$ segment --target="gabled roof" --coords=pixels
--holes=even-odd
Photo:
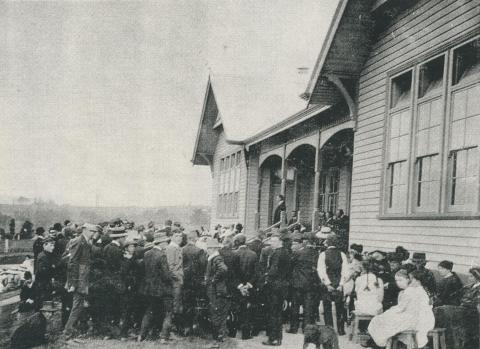
[[[325,39],[306,90],[302,97],[309,101],[309,104],[322,104],[335,102],[340,96],[339,92],[333,82],[329,80],[329,76],[333,75],[341,79],[353,81],[359,77],[362,68],[370,53],[374,24],[374,20],[371,13],[372,9],[373,0],[340,0],[336,9],[334,17],[328,30],[326,39]]]

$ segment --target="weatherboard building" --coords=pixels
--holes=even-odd
[[[298,99],[305,101],[305,106],[286,116],[281,115],[267,127],[241,136],[238,131],[239,108],[229,107],[241,91],[235,91],[224,77],[211,76],[208,82],[192,162],[196,165],[210,166],[212,175],[212,225],[242,222],[248,235],[271,226],[276,194],[285,195],[288,220],[296,210],[302,223],[317,226],[320,213],[342,208],[350,218],[350,241],[363,244],[366,250],[379,249],[389,251],[401,244],[409,250],[425,252],[431,264],[446,259],[454,261],[457,271],[466,271],[480,256],[479,156],[480,132],[480,5],[478,1],[456,0],[393,1],[340,0],[333,16],[306,88]],[[248,84],[235,84],[248,90]],[[256,104],[263,96],[255,96]]]

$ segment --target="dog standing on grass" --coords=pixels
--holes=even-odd
[[[316,349],[320,349],[322,344],[324,349],[339,349],[338,339],[337,335],[332,327],[323,325],[310,324],[305,326],[304,335],[304,342],[303,349],[307,349],[308,345],[311,343],[315,344]]]

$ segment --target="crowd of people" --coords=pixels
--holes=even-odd
[[[360,244],[348,244],[344,234],[336,234],[334,225],[325,225],[317,232],[310,232],[298,224],[258,233],[248,240],[241,224],[225,227],[217,226],[213,232],[202,230],[185,230],[180,223],[165,222],[164,226],[157,228],[152,221],[146,228],[127,221],[115,220],[109,223],[76,225],[70,222],[57,223],[47,232],[41,228],[36,229],[37,237],[33,245],[34,259],[34,273],[25,277],[27,281],[22,289],[20,311],[40,311],[46,302],[57,299],[62,304],[63,340],[81,336],[143,340],[159,337],[162,344],[175,337],[210,333],[218,344],[228,336],[235,337],[239,331],[242,339],[249,339],[266,330],[265,346],[278,346],[282,344],[283,325],[288,324],[288,332],[296,333],[305,326],[319,322],[322,308],[325,324],[334,328],[341,337],[355,313],[375,316],[369,324],[362,324],[362,328],[372,339],[364,344],[371,347],[382,347],[390,337],[408,329],[417,331],[418,343],[425,345],[427,332],[437,324],[447,329],[449,348],[467,349],[478,340],[478,319],[476,307],[480,297],[480,268],[471,268],[471,283],[464,286],[453,270],[453,262],[443,261],[438,264],[439,282],[426,266],[426,254],[421,252],[410,253],[399,245],[394,252],[374,251],[366,252]]]

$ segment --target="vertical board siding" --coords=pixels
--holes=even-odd
[[[377,217],[380,213],[381,178],[383,171],[382,156],[385,115],[385,107],[387,72],[467,32],[480,26],[480,5],[478,1],[466,0],[446,0],[442,1],[422,0],[399,16],[374,44],[370,55],[361,73],[358,100],[358,128],[355,134],[355,152],[352,177],[351,208],[351,241],[364,244],[366,250],[382,249],[391,250],[400,244],[411,251],[425,251],[432,265],[444,259],[452,260],[456,265],[455,269],[463,273],[480,255],[480,220],[381,220]]]

